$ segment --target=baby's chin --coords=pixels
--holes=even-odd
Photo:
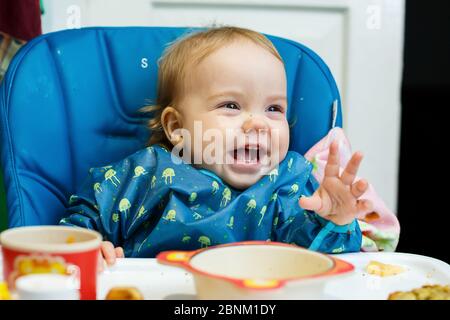
[[[220,175],[217,171],[216,173],[225,183],[234,188],[239,190],[243,190],[248,188],[255,184],[265,175],[269,172],[269,168],[262,168],[256,172],[236,172],[229,168],[222,168]]]
[[[261,179],[263,175],[256,175],[254,174],[250,176],[245,174],[241,174],[240,176],[236,178],[227,176],[223,176],[221,177],[224,182],[230,186],[236,189],[240,190],[244,190],[250,187],[255,184]]]

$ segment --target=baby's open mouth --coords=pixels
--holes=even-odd
[[[256,146],[246,146],[242,148],[238,148],[234,150],[234,158],[235,162],[240,163],[256,163],[259,161],[260,157],[259,152],[259,148]]]
[[[261,160],[267,155],[265,148],[258,144],[247,144],[237,148],[232,151],[232,155],[234,160],[233,162],[234,164],[249,165],[253,165],[260,164]]]

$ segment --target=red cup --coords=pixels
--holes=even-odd
[[[10,290],[15,290],[15,282],[18,277],[29,274],[44,273],[69,274],[79,276],[80,288],[80,299],[85,300],[96,300],[96,294],[98,262],[102,237],[98,232],[78,227],[56,226],[34,226],[14,228],[5,231],[0,234],[0,242],[2,246],[3,262],[3,275],[8,284]]]

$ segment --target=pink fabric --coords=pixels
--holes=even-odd
[[[373,187],[370,183],[368,189],[361,197],[361,199],[367,199],[372,201],[373,205],[373,210],[361,213],[357,218],[363,234],[363,240],[362,251],[394,251],[398,243],[400,228],[398,220],[395,214],[389,209],[378,195]],[[340,168],[342,172],[352,155],[350,143],[341,128],[336,127],[329,131],[327,135],[316,144],[305,154],[305,158],[312,163],[314,167],[313,172],[314,177],[320,182],[323,180],[324,172],[329,152],[329,146],[333,140],[339,141]],[[358,176],[355,181],[360,180]]]

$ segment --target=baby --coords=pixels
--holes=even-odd
[[[194,33],[177,41],[166,50],[159,64],[157,104],[144,108],[153,115],[148,125],[152,132],[148,147],[112,165],[93,169],[85,185],[77,195],[72,196],[66,218],[62,219],[61,224],[80,226],[97,230],[104,236],[102,252],[108,264],[114,263],[116,257],[152,257],[164,250],[190,250],[224,243],[249,240],[269,240],[286,242],[328,253],[357,252],[371,239],[363,237],[360,225],[356,218],[373,212],[373,201],[360,197],[370,188],[367,180],[355,178],[363,156],[358,151],[352,155],[342,171],[338,142],[328,139],[326,144],[326,158],[319,181],[312,175],[316,165],[297,153],[289,150],[289,127],[286,115],[288,105],[286,76],[283,61],[273,44],[260,33],[236,27],[220,27]]]

